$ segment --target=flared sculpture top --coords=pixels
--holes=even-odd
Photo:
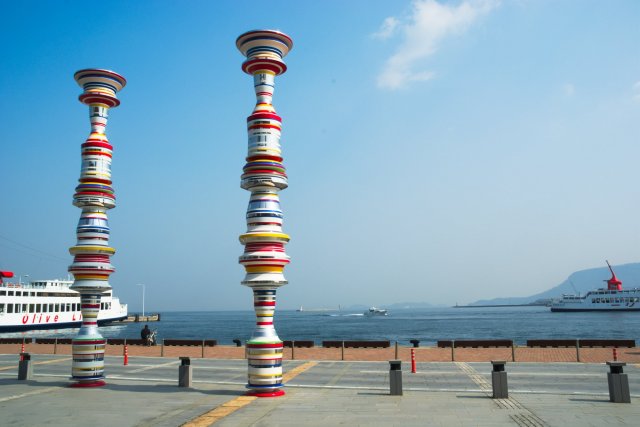
[[[83,103],[88,105],[93,104],[103,104],[109,107],[117,107],[120,103],[115,94],[126,85],[126,79],[121,75],[111,70],[99,69],[83,69],[75,73],[74,77],[78,84],[84,89],[84,93],[79,96],[79,100]]]
[[[292,39],[287,35],[281,32],[274,30],[254,30],[245,33],[239,36],[236,41],[236,46],[247,59],[242,65],[242,70],[248,74],[253,74],[257,71],[267,69],[277,75],[284,73],[287,69],[283,59],[293,47]]]

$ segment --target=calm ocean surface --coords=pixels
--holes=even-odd
[[[282,310],[276,312],[275,324],[280,338],[284,340],[314,340],[318,346],[322,340],[385,340],[398,341],[400,345],[409,345],[409,339],[419,339],[422,345],[435,345],[437,340],[452,339],[513,339],[517,344],[524,345],[527,339],[598,338],[634,339],[640,343],[640,312],[572,313],[551,313],[547,307],[508,307],[502,308],[440,308],[391,310],[388,317],[367,317],[358,312],[301,312]],[[161,322],[149,322],[150,329],[157,329],[159,338],[190,339],[216,339],[221,344],[232,344],[233,339],[247,340],[253,331],[255,319],[252,311],[219,311],[215,312],[163,312]],[[144,325],[139,322],[101,327],[100,331],[106,338],[139,338],[139,332]],[[3,333],[0,337],[74,337],[78,329],[32,331],[21,333]]]

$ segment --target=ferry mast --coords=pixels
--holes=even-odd
[[[91,127],[90,135],[81,146],[82,164],[80,178],[73,197],[73,204],[82,210],[76,231],[77,243],[68,250],[75,258],[67,270],[74,275],[74,282],[70,289],[80,292],[82,324],[77,336],[72,340],[72,387],[92,387],[105,385],[104,378],[104,365],[105,339],[99,334],[97,322],[102,294],[111,289],[108,279],[114,271],[114,266],[110,262],[110,257],[115,253],[115,249],[109,246],[109,229],[106,211],[115,207],[115,197],[111,179],[112,146],[107,139],[106,130],[109,108],[117,107],[120,103],[115,94],[126,85],[126,78],[112,71],[100,69],[84,69],[74,73],[74,78],[84,91],[79,97],[80,102],[89,106],[89,115]]]
[[[622,289],[622,281],[619,280],[616,276],[611,266],[608,261],[607,259],[606,262],[610,271],[612,275],[612,277],[611,278],[607,280],[608,288],[608,290],[612,290],[621,291]]]
[[[282,119],[276,114],[272,101],[276,76],[284,73],[287,69],[283,59],[294,45],[290,37],[278,31],[268,30],[257,30],[244,33],[237,38],[236,46],[247,59],[242,65],[242,71],[253,76],[256,99],[256,105],[251,115],[247,118],[248,140],[248,154],[241,178],[241,188],[252,192],[246,214],[247,232],[239,237],[245,248],[238,261],[245,267],[246,275],[242,283],[253,290],[256,327],[250,340],[246,342],[248,363],[248,384],[249,394],[260,397],[270,397],[283,395],[282,384],[282,358],[283,344],[276,332],[273,322],[276,303],[276,289],[287,283],[282,270],[290,262],[284,247],[290,237],[282,231],[283,218],[278,192],[288,187],[286,171],[282,163],[280,141]]]

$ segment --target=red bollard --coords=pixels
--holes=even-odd
[[[128,365],[128,347],[125,343],[124,348],[124,359],[123,364],[124,366]]]
[[[613,350],[613,361],[617,361],[618,359],[617,348],[614,347]]]
[[[25,344],[23,339],[21,346],[20,362],[21,361],[23,361],[23,353],[25,353]]]
[[[412,347],[411,352],[411,373],[416,373],[416,364],[415,355],[415,351]]]

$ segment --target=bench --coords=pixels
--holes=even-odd
[[[164,339],[162,343],[166,346],[195,346],[212,347],[217,345],[217,340],[198,340],[176,339]]]
[[[580,339],[578,343],[579,347],[626,347],[630,348],[635,347],[635,340],[625,339]]]
[[[146,343],[145,340],[140,339],[128,338],[123,339],[121,338],[108,338],[107,340],[107,344],[110,345],[139,345],[143,346],[147,344]]]
[[[25,342],[23,338],[0,338],[0,344],[22,344],[23,342],[28,343],[32,342],[31,341],[31,338],[27,339],[29,340]]]
[[[35,343],[38,344],[72,344],[72,339],[70,338],[35,338]]]
[[[315,346],[315,345],[314,341],[308,340],[296,340],[294,341],[287,340],[283,341],[283,347],[288,348],[292,348],[293,345],[297,348],[311,348]]]
[[[505,339],[498,339],[494,340],[445,340],[436,342],[439,348],[448,348],[452,347],[459,348],[483,348],[506,347],[513,347],[513,341]]]
[[[339,348],[343,346],[346,348],[390,348],[390,341],[322,341],[322,347],[327,348]]]
[[[528,347],[540,347],[544,348],[549,347],[555,348],[560,347],[576,347],[577,343],[577,339],[535,339],[531,340],[527,340],[526,345]]]

